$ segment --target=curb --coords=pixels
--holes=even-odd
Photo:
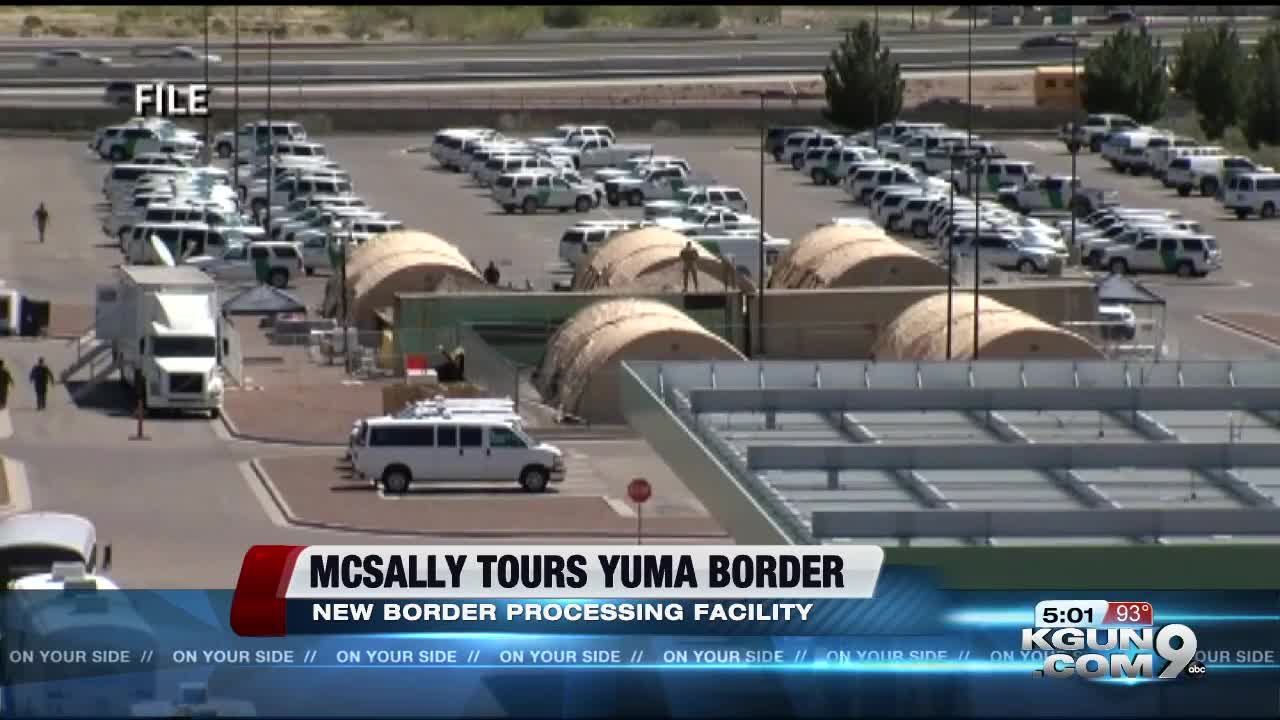
[[[346,447],[341,443],[310,440],[293,440],[242,433],[238,428],[224,406],[219,414],[219,418],[228,434],[232,439],[271,445],[323,448],[337,448]]]
[[[1280,337],[1276,337],[1267,333],[1259,331],[1241,323],[1210,313],[1200,314],[1200,318],[1212,324],[1216,324],[1270,345],[1280,347]]]
[[[296,516],[283,498],[259,460],[255,458],[249,462],[249,466],[282,517],[289,526],[306,529],[345,533],[353,533],[392,537],[460,538],[475,539],[509,539],[513,537],[569,537],[623,539],[634,539],[635,531],[611,532],[537,531],[468,531],[434,532],[418,530],[371,528],[354,525],[305,520]],[[712,533],[655,534],[649,537],[655,540],[699,540],[732,539],[726,532]]]

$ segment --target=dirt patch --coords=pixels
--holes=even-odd
[[[824,84],[820,78],[808,81],[744,83],[728,82],[653,83],[644,85],[523,88],[519,93],[521,101],[532,106],[545,103],[575,104],[587,107],[636,105],[648,107],[668,103],[674,105],[700,101],[756,103],[743,92],[778,91],[795,97],[796,105],[813,106],[824,104]],[[973,78],[973,100],[974,104],[1006,107],[1034,106],[1033,76],[1029,73],[1015,75],[981,76]],[[910,78],[905,81],[904,107],[913,107],[927,101],[946,98],[968,99],[968,79],[964,76],[945,76],[936,78]],[[447,101],[490,104],[496,106],[511,100],[510,94],[471,90],[431,91],[425,99],[438,102]],[[786,104],[787,100],[774,100],[775,107]]]
[[[224,402],[224,412],[240,434],[252,438],[284,442],[314,444],[346,444],[353,420],[382,413],[382,393],[380,384],[334,385],[327,386],[271,385],[258,390],[229,390]]]
[[[545,494],[530,495],[515,486],[441,486],[413,491],[400,498],[384,498],[366,481],[355,480],[331,454],[262,459],[259,464],[293,520],[298,523],[365,531],[410,534],[448,534],[499,537],[540,535],[551,536],[590,535],[628,537],[635,533],[635,520],[618,514],[602,496],[572,495],[571,480]],[[724,534],[709,517],[645,518],[645,534],[654,537],[720,537]]]

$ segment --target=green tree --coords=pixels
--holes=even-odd
[[[1192,97],[1198,113],[1200,125],[1208,140],[1220,140],[1228,128],[1235,124],[1241,112],[1245,87],[1246,57],[1235,30],[1225,22],[1210,31],[1209,41],[1203,48],[1200,68],[1194,77]]]
[[[851,130],[864,130],[879,122],[893,122],[901,112],[905,84],[901,77],[899,65],[892,59],[888,48],[882,47],[879,34],[865,19],[846,34],[840,45],[831,52],[828,64],[823,72],[827,106],[823,114],[832,123]]]
[[[1168,97],[1169,74],[1164,60],[1161,43],[1147,32],[1145,28],[1135,31],[1123,27],[1086,56],[1082,92],[1082,100],[1089,113],[1123,113],[1140,122],[1152,122],[1164,115]]]
[[[1210,44],[1213,32],[1209,27],[1195,27],[1186,29],[1182,36],[1179,50],[1172,67],[1171,85],[1179,96],[1189,99],[1193,98],[1196,79],[1203,65],[1206,47]]]
[[[1241,114],[1244,135],[1251,148],[1256,150],[1263,144],[1280,145],[1280,30],[1272,29],[1260,40],[1250,64],[1249,90]]]

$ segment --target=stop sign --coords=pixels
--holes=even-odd
[[[653,492],[650,484],[645,478],[636,478],[631,481],[627,488],[628,497],[637,504],[642,504],[648,500]]]

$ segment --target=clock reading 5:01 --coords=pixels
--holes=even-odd
[[[1075,627],[1086,628],[1103,626],[1107,618],[1110,603],[1102,600],[1061,600],[1057,601],[1042,601],[1035,608],[1035,627]]]

